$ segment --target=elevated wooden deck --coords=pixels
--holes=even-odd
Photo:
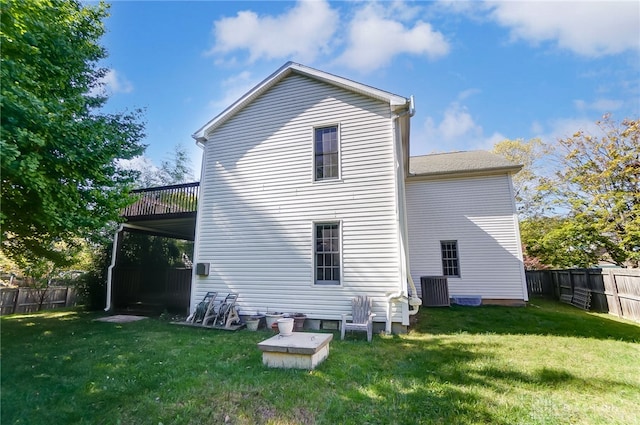
[[[134,231],[142,231],[152,234],[189,240],[193,240],[195,236],[195,228],[200,182],[187,183],[133,190],[133,194],[138,196],[137,200],[122,211],[121,215],[126,219],[126,223],[136,225],[127,230]]]

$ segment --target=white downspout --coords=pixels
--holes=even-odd
[[[412,296],[408,300],[410,308],[409,315],[413,315],[417,314],[422,303],[421,299],[417,297],[417,290],[416,288],[410,272],[411,268],[410,267],[408,239],[408,226],[406,202],[406,188],[403,182],[403,188],[404,192],[403,201],[405,204],[403,208],[403,214],[404,226],[402,230],[404,232],[403,239],[405,246],[405,257],[408,281],[411,291]],[[412,117],[415,115],[415,103],[414,96],[410,96],[409,116]]]
[[[398,135],[398,131],[397,122],[400,117],[408,114],[411,118],[415,113],[414,98],[412,95],[409,100],[407,110],[398,114],[392,115],[392,125],[393,145],[396,162],[396,198],[398,203],[397,210],[398,208],[397,220],[399,232],[399,237],[400,261],[401,265],[400,270],[401,280],[409,282],[415,294],[415,287],[411,279],[409,271],[406,238],[406,209],[404,202],[404,191],[404,169],[400,159],[403,155],[401,138]],[[404,304],[410,304],[409,315],[415,314],[411,308],[413,297],[410,300],[403,286],[403,290],[396,292],[387,294],[386,320],[385,333],[390,334],[392,330],[392,310],[394,302],[400,302]]]
[[[112,281],[113,269],[115,266],[117,256],[118,244],[120,235],[123,230],[125,225],[121,224],[116,231],[114,235],[112,251],[111,262],[108,268],[107,275],[107,286],[106,305],[103,311],[108,311],[111,309],[112,289]]]
[[[390,334],[392,329],[392,304],[399,301],[409,305],[409,315],[415,315],[418,311],[422,301],[416,296],[417,291],[411,276],[408,251],[408,243],[404,180],[405,176],[403,167],[398,167],[397,171],[397,177],[399,180],[397,186],[397,201],[403,205],[398,205],[398,224],[400,233],[399,237],[401,261],[403,263],[404,270],[402,274],[410,286],[412,295],[410,298],[405,291],[387,294],[387,316],[385,332]],[[394,115],[392,121],[392,129],[394,140],[394,150],[396,154],[396,158],[403,154],[402,149],[402,143],[397,133],[397,120],[402,116],[408,114],[411,118],[415,113],[415,108],[414,97],[411,95],[408,109],[402,113]]]

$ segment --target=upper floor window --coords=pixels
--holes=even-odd
[[[316,128],[314,132],[314,179],[317,181],[339,178],[339,151],[338,126],[331,126],[327,127]]]
[[[443,275],[450,277],[460,277],[459,258],[458,254],[457,241],[441,241],[442,266],[443,270]]]

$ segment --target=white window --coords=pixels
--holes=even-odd
[[[339,149],[338,126],[333,126],[314,128],[314,180],[317,181],[339,179]]]
[[[457,241],[453,240],[454,241],[441,241],[442,267],[444,276],[453,277],[460,277],[459,258],[458,254]]]
[[[340,223],[334,222],[332,223],[315,223],[314,228],[315,235],[314,238],[315,284],[322,285],[340,285],[341,267]]]

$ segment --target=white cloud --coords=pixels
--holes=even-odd
[[[489,136],[485,136],[482,126],[477,123],[467,108],[455,100],[447,107],[442,118],[438,123],[431,115],[425,119],[423,127],[413,132],[411,143],[412,155],[418,155],[427,153],[482,149],[487,150],[492,148],[495,143],[507,138],[499,132],[495,132]]]
[[[445,110],[443,119],[438,126],[433,128],[438,136],[445,141],[449,141],[460,138],[461,136],[476,135],[481,134],[482,128],[478,125],[475,122],[467,108],[457,103],[453,103]]]
[[[559,139],[564,139],[572,136],[577,132],[581,130],[590,134],[599,134],[600,130],[596,123],[593,120],[585,118],[559,118],[549,122],[546,126],[548,130],[541,134],[537,134],[533,137],[538,137],[545,142],[553,146],[556,146]]]
[[[215,100],[211,101],[209,105],[214,112],[220,112],[231,105],[255,86],[259,81],[255,79],[249,71],[244,71],[239,74],[232,76],[221,82],[222,96]]]
[[[615,111],[619,109],[623,106],[624,102],[620,100],[602,98],[596,100],[592,102],[588,102],[584,100],[580,99],[575,100],[574,103],[575,107],[580,111],[586,111],[590,110],[595,111],[602,113],[611,112]]]
[[[133,84],[129,81],[123,76],[118,73],[115,69],[110,69],[101,80],[107,93],[129,93],[133,91]]]
[[[319,54],[328,51],[330,42],[339,24],[339,14],[325,1],[299,1],[294,7],[277,16],[260,16],[252,11],[241,11],[234,17],[223,18],[214,22],[214,29],[216,44],[209,53],[227,53],[237,50],[248,50],[250,62],[264,58],[268,59],[291,58],[302,61],[313,61]]]
[[[405,53],[423,56],[435,59],[448,54],[450,47],[443,34],[432,29],[431,24],[421,21],[416,21],[412,28],[407,27],[391,12],[398,7],[394,3],[388,10],[381,7],[377,4],[367,4],[363,9],[358,10],[348,26],[347,47],[338,60],[338,62],[351,68],[366,72],[387,65],[397,55]]]
[[[487,2],[492,8],[490,15],[497,23],[510,29],[512,38],[525,40],[534,44],[549,41],[557,43],[558,47],[570,50],[583,56],[594,57],[621,53],[627,50],[638,50],[640,46],[639,30],[640,26],[640,3],[633,1],[581,1],[577,2],[559,1],[538,1],[516,2],[504,1],[500,2]]]
[[[133,84],[114,69],[108,69],[104,76],[97,81],[97,85],[90,90],[88,94],[91,96],[96,96],[100,95],[105,96],[109,96],[116,93],[129,93],[133,91]]]

